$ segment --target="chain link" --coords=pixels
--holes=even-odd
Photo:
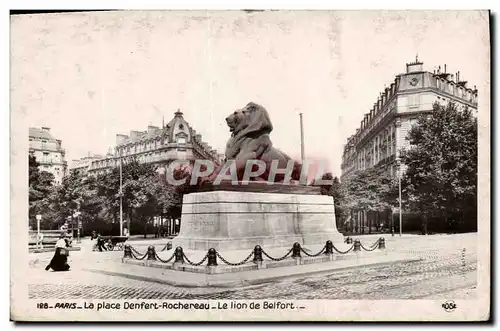
[[[341,251],[334,246],[334,245],[332,246],[335,251],[340,254],[346,254],[350,252],[354,247],[354,243],[347,251]]]
[[[262,252],[265,256],[274,261],[281,261],[285,259],[292,253],[293,249],[293,248],[289,250],[288,253],[286,253],[283,257],[279,258],[274,258],[269,255],[262,249]]]
[[[321,251],[315,254],[310,254],[307,252],[301,247],[301,251],[306,255],[310,257],[316,257],[322,254],[323,254],[326,249],[326,246],[324,246]]]
[[[163,260],[159,257],[157,253],[155,251],[155,255],[158,260],[163,263],[168,263],[173,260],[174,256],[175,258],[175,253],[173,253],[171,257],[169,259],[165,260]]]
[[[228,261],[224,258],[222,257],[218,251],[216,251],[216,255],[221,259],[221,261],[228,265],[233,266],[239,266],[244,264],[253,256],[254,252],[252,251],[245,259],[240,262],[236,263],[232,263]]]
[[[130,246],[131,249],[133,253],[140,255],[142,255],[142,253],[141,253],[136,249],[134,247]]]
[[[375,246],[379,246],[378,245],[381,239],[380,238],[375,241],[377,242],[375,242],[371,245],[370,246],[371,248]]]
[[[204,263],[207,258],[208,258],[208,254],[206,254],[204,258],[199,262],[198,263],[194,263],[188,259],[186,255],[183,253],[184,258],[188,263],[189,264],[193,266],[199,266]]]
[[[147,252],[140,258],[137,257],[133,251],[132,252],[132,257],[137,260],[142,260],[148,255]]]
[[[366,251],[373,251],[379,247],[376,245],[375,245],[370,248],[366,248],[361,244],[360,243],[361,248]],[[375,243],[378,244],[378,243],[379,242]]]

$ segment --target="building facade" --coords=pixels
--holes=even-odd
[[[460,72],[453,74],[447,73],[445,64],[443,73],[440,68],[433,72],[425,71],[422,62],[417,61],[406,64],[406,72],[396,76],[394,82],[382,92],[370,111],[364,115],[359,127],[353,135],[349,137],[343,151],[341,169],[341,179],[345,179],[355,171],[367,169],[373,167],[383,167],[394,177],[397,173],[397,163],[400,149],[409,147],[409,143],[406,139],[408,131],[417,122],[418,116],[432,111],[435,102],[445,105],[453,101],[458,107],[467,107],[477,110],[477,89],[468,87],[466,81],[460,80]]]
[[[193,161],[197,159],[203,159],[210,160],[217,164],[222,163],[224,157],[202,140],[202,136],[195,131],[185,120],[181,111],[176,111],[171,121],[166,125],[162,124],[162,128],[150,125],[146,131],[130,131],[130,135],[116,134],[116,146],[113,152],[110,150],[105,156],[96,156],[88,157],[73,161],[70,171],[81,175],[86,174],[94,175],[103,174],[110,171],[115,167],[119,166],[120,158],[123,163],[135,159],[142,163],[153,163],[159,166],[166,166],[173,161],[178,160],[188,160]]]
[[[45,127],[39,128],[29,128],[29,153],[34,156],[39,164],[40,171],[45,171],[54,174],[54,185],[60,185],[67,172],[67,162],[65,159],[65,151],[62,147],[62,141],[55,138],[51,135],[50,128]]]
[[[445,64],[443,73],[440,68],[433,72],[425,71],[422,63],[417,58],[415,62],[406,64],[406,72],[396,76],[393,83],[382,92],[370,111],[364,115],[359,127],[353,135],[348,138],[343,151],[341,169],[341,180],[345,180],[356,171],[377,167],[383,168],[393,177],[404,171],[404,164],[399,165],[399,153],[401,149],[409,147],[409,141],[405,139],[411,127],[416,124],[419,116],[432,112],[433,106],[436,102],[444,106],[453,101],[458,107],[467,107],[477,111],[477,89],[468,87],[466,81],[460,80],[460,73],[452,74],[448,73]],[[394,222],[394,214],[390,212],[352,212],[345,225],[350,227],[346,232],[365,233],[371,233],[374,225],[378,230],[389,227],[393,230],[398,226],[398,222]]]

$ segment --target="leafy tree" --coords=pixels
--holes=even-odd
[[[388,175],[385,169],[375,167],[364,170],[355,172],[348,178],[340,184],[338,191],[339,207],[346,217],[350,216],[354,212],[383,212],[388,210],[396,204],[395,198],[393,195],[395,184],[395,180]]]
[[[39,170],[39,165],[34,156],[29,155],[28,173],[29,177],[29,223],[34,229],[36,226],[36,215],[39,214],[45,219],[45,214],[49,211],[50,205],[48,198],[52,193],[53,189],[53,183],[54,177],[51,173]]]
[[[411,147],[401,151],[401,161],[406,167],[402,183],[404,198],[407,205],[414,211],[419,212],[422,216],[422,231],[425,235],[428,230],[428,222],[431,217],[441,217],[449,230],[456,229],[475,229],[477,220],[476,216],[477,206],[477,119],[473,114],[471,110],[467,108],[460,110],[453,102],[444,107],[435,102],[431,115],[421,116],[416,124],[409,132],[407,137]]]

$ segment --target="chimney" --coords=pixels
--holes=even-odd
[[[444,72],[446,75],[447,71],[447,66],[448,65],[444,64]]]
[[[116,137],[116,145],[121,145],[125,140],[129,138],[127,135],[121,134],[117,134]],[[89,153],[89,158],[90,156],[90,151]]]
[[[50,132],[50,128],[48,127],[42,127],[41,129],[44,131]]]
[[[135,139],[139,137],[140,137],[141,133],[142,132],[136,131],[130,131],[130,137],[131,139]]]
[[[148,131],[148,133],[152,133],[158,131],[159,129],[159,127],[150,125],[148,125],[147,133]]]

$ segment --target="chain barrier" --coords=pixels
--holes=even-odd
[[[325,254],[331,254],[333,250],[340,254],[347,254],[353,250],[358,251],[362,249],[366,251],[373,251],[378,248],[385,249],[385,239],[379,238],[372,244],[367,247],[363,246],[357,238],[350,248],[344,251],[340,250],[331,243],[331,241],[327,241],[325,246],[316,254],[312,254],[307,251],[297,243],[284,255],[278,258],[272,257],[257,244],[254,249],[246,258],[239,262],[235,263],[230,262],[223,257],[219,252],[214,249],[210,249],[205,255],[202,260],[196,263],[192,262],[184,253],[181,247],[177,247],[175,251],[167,260],[163,260],[156,252],[153,246],[149,246],[148,251],[143,254],[133,247],[129,245],[124,248],[125,256],[137,260],[144,260],[147,256],[149,260],[158,260],[163,263],[170,263],[175,258],[175,262],[185,263],[184,261],[193,266],[200,266],[208,259],[208,266],[217,266],[217,256],[224,264],[231,266],[239,266],[245,264],[254,256],[254,262],[262,261],[262,254],[273,261],[281,261],[288,258],[292,253],[294,257],[300,257],[300,251],[309,257],[316,257]],[[173,248],[167,243],[160,252]]]
[[[237,263],[232,263],[228,261],[224,258],[222,257],[218,251],[216,251],[216,255],[226,264],[232,266],[239,266],[244,264],[250,260],[250,259],[254,254],[253,250],[244,260],[243,260]]]
[[[274,261],[281,261],[285,259],[292,253],[293,249],[292,247],[283,257],[279,258],[274,258],[269,255],[262,249],[262,252],[265,256]]]
[[[204,258],[199,262],[198,263],[194,263],[188,259],[186,255],[183,252],[183,257],[188,263],[189,264],[193,266],[199,266],[205,262],[208,257],[208,254],[206,254]]]
[[[360,246],[363,250],[368,251],[373,251],[378,248],[379,248],[379,244],[380,240],[379,238],[376,242],[369,246],[371,248],[366,248],[365,246],[360,243]]]
[[[306,255],[310,257],[316,257],[324,253],[326,249],[326,246],[324,246],[321,251],[315,254],[310,254],[301,247],[301,251]]]
[[[368,248],[364,247],[361,243],[360,247],[364,250],[367,251],[373,251],[378,248],[378,242],[376,246],[372,246],[372,248]]]
[[[158,255],[159,254],[155,254],[156,258],[161,262],[164,263],[168,263],[172,261],[175,257],[175,253],[173,253],[171,257],[166,260],[161,259]]]
[[[350,252],[350,251],[354,249],[354,244],[346,251],[341,251],[338,249],[333,245],[332,247],[337,253],[342,254],[346,254]]]
[[[140,255],[144,254],[142,253],[141,253],[136,249],[134,247],[130,246],[130,247],[133,252],[134,253]]]
[[[163,251],[168,250],[172,249],[172,244],[173,243],[169,242],[159,251],[161,252],[165,252]]]
[[[132,257],[137,260],[141,260],[145,259],[148,255],[147,251],[143,256],[139,258],[140,257],[137,257],[136,253],[132,251]],[[140,256],[140,253],[139,254]]]

